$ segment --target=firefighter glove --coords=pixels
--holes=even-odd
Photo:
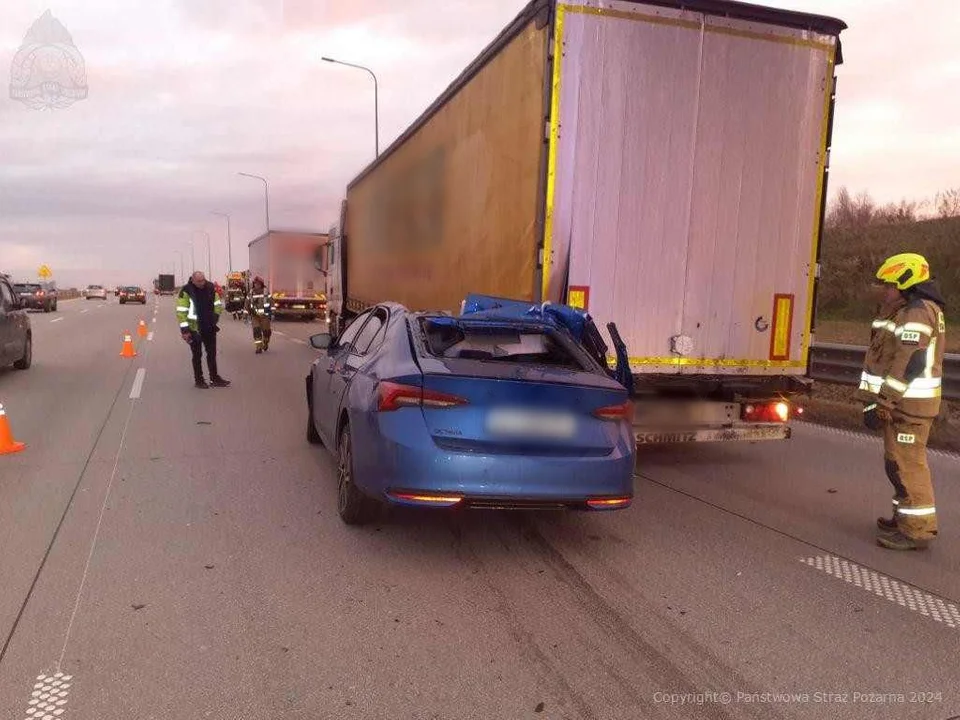
[[[882,430],[884,424],[890,421],[892,417],[890,412],[886,407],[873,403],[866,406],[863,411],[864,423],[867,428],[874,431]]]

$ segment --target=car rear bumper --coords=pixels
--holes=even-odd
[[[412,419],[413,412],[398,411],[378,431],[372,427],[365,433],[361,427],[354,427],[355,448],[354,459],[357,485],[369,495],[392,503],[411,504],[392,496],[391,492],[414,492],[451,494],[462,498],[462,505],[476,507],[528,507],[561,506],[586,509],[586,500],[601,498],[633,498],[634,451],[629,431],[625,431],[613,452],[607,456],[591,457],[500,455],[450,451],[436,446],[419,417]]]

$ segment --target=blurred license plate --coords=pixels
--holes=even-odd
[[[295,309],[305,309],[306,306],[301,304],[299,304],[292,307]]]
[[[497,409],[489,412],[487,419],[487,428],[492,434],[510,436],[528,436],[558,438],[570,438],[576,433],[576,419],[572,414],[557,412],[550,412],[508,409]]]

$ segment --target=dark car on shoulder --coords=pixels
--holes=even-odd
[[[14,287],[7,276],[0,274],[0,367],[6,367],[12,364],[17,369],[24,370],[29,368],[32,362],[32,332],[30,319],[25,310],[18,294],[14,291]]]
[[[41,310],[46,313],[57,311],[57,292],[54,285],[41,283],[18,283],[13,286],[13,290],[19,296],[23,309]]]

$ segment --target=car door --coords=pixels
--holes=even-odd
[[[344,350],[342,361],[338,363],[330,374],[329,398],[329,405],[334,408],[333,423],[339,416],[339,412],[344,402],[351,383],[360,367],[368,360],[367,351],[386,323],[388,315],[386,308],[378,307],[369,313],[369,317],[350,344],[349,348]],[[336,430],[335,424],[333,430],[334,434]]]
[[[0,279],[0,365],[4,366],[13,362],[18,359],[15,355],[16,318],[15,313],[17,306],[11,286],[4,280]]]
[[[318,359],[314,372],[313,391],[314,416],[317,430],[329,447],[333,447],[336,436],[336,425],[339,403],[333,401],[332,388],[332,379],[338,372],[337,368],[344,364],[352,348],[352,344],[370,315],[369,311],[360,315],[350,323],[332,347]]]

